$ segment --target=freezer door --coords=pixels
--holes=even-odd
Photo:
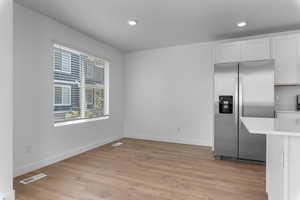
[[[267,60],[269,61],[262,61],[239,63],[239,116],[250,117],[274,117],[274,61]],[[266,137],[263,135],[254,135],[249,133],[244,125],[239,121],[239,158],[252,160],[265,161],[266,157]]]
[[[238,63],[232,63],[230,64],[221,64],[215,65],[214,83],[215,89],[214,101],[215,107],[215,138],[214,136],[215,154],[216,156],[220,156],[237,157],[238,147],[237,130],[238,132],[237,126],[238,112],[237,114],[238,102],[237,100],[238,96]]]

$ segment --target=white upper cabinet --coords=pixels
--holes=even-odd
[[[220,44],[216,46],[215,51],[215,63],[222,63],[235,62],[239,62],[240,60],[240,42],[233,42],[235,43],[230,43]]]
[[[260,60],[271,59],[271,55],[270,40],[269,38],[262,38],[264,39],[259,39],[244,41],[241,42],[241,61],[249,61]]]
[[[299,36],[297,35],[293,35],[291,36],[285,36],[277,37],[273,38],[273,53],[275,61],[275,84],[298,84],[299,82]]]
[[[264,38],[262,39],[258,39],[228,43],[220,44],[216,46],[215,51],[215,63],[226,63],[230,62],[251,61],[260,60],[271,59],[271,52],[270,43],[271,43],[269,38]]]

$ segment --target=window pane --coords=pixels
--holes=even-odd
[[[86,88],[86,101],[87,105],[86,114],[86,118],[90,118],[102,116],[104,115],[104,86],[100,84],[88,84],[87,87],[91,87],[89,88]],[[93,88],[94,89],[90,89],[92,86]]]
[[[62,104],[62,88],[60,87],[55,87],[55,104]]]
[[[99,85],[99,86],[95,91],[95,103],[96,115],[101,116],[103,116],[105,114],[104,111],[104,86]]]
[[[101,64],[101,66],[97,65],[98,63],[102,64],[101,62],[97,63],[97,59],[92,59],[88,57],[86,61],[86,68],[85,73],[86,77],[85,82],[85,92],[86,100],[85,98],[86,107],[85,116],[86,118],[90,118],[102,116],[104,115],[104,69]]]
[[[67,72],[70,73],[71,71],[71,53],[66,51],[62,51],[62,70],[63,72]]]
[[[62,64],[61,58],[62,60],[61,55],[61,50],[57,48],[54,48],[54,66],[55,70],[59,70],[61,71],[62,69],[62,67],[61,62]]]
[[[95,81],[100,84],[104,84],[104,69],[99,67],[96,67],[95,70]]]
[[[87,105],[93,105],[94,103],[94,89],[92,88],[87,88],[86,91],[86,101]]]
[[[91,80],[93,80],[94,76],[94,67],[95,67],[93,62],[92,62],[88,60],[87,62],[86,73],[86,79]]]
[[[80,118],[79,99],[79,89],[78,87],[73,85],[73,86],[61,84],[62,85],[59,85],[55,86],[55,92],[54,121],[56,122],[73,120],[78,119]],[[72,101],[74,101],[73,105]]]
[[[64,105],[71,105],[71,88],[67,87],[63,87],[62,90],[62,101]]]
[[[57,70],[68,73],[71,73],[71,52],[69,52],[65,50],[58,48],[54,48],[54,66],[55,70]]]

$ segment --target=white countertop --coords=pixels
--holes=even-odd
[[[273,135],[292,136],[300,136],[300,119],[293,119],[273,118],[259,118],[245,117],[241,117],[242,122],[251,134],[266,134]]]

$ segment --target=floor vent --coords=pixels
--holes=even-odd
[[[28,184],[34,182],[43,178],[47,176],[47,175],[43,173],[39,173],[41,174],[38,174],[34,176],[24,179],[19,182],[22,184]]]
[[[111,145],[114,147],[118,147],[124,144],[121,142],[117,142]]]

